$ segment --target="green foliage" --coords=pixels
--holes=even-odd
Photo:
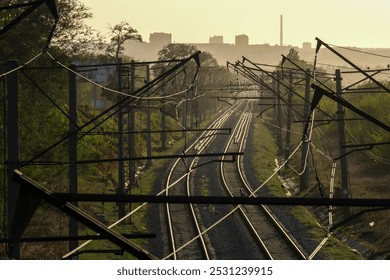
[[[22,172],[54,192],[67,192],[69,187],[68,180],[69,161],[67,136],[69,132],[68,105],[68,71],[57,67],[47,55],[43,55],[18,72],[19,118],[19,132],[20,160],[24,162],[35,158],[29,165],[22,167]],[[100,46],[100,38],[92,29],[85,24],[85,20],[93,16],[79,0],[58,0],[58,11],[60,15],[51,43],[50,53],[63,63],[68,64],[72,61],[82,61],[84,57],[80,57]],[[10,59],[17,59],[20,63],[24,63],[43,50],[46,44],[54,23],[53,19],[45,4],[38,8],[0,38],[0,62],[2,66]],[[6,119],[7,103],[6,79],[4,77],[1,81],[1,90],[0,139],[0,150],[2,157],[0,168],[1,189],[0,198],[1,211],[0,218],[1,224],[5,226],[0,228],[0,236],[5,237],[7,215],[5,204],[7,194],[5,173],[6,169],[6,125],[10,122]],[[79,187],[80,192],[91,191],[97,192],[91,182],[99,186],[106,185],[108,189],[117,181],[114,170],[117,164],[105,163],[89,165],[80,165],[78,169],[79,175],[78,182],[83,183]],[[37,211],[25,234],[42,235],[50,234],[57,235],[67,234],[67,220],[54,214],[51,208],[47,204],[41,206]],[[89,135],[84,137],[80,136],[78,142],[78,155],[80,159],[97,159],[116,156],[115,139],[110,136],[103,135],[95,136]],[[28,245],[22,249],[24,258],[34,259],[53,258],[65,250],[61,245],[50,246]],[[84,105],[78,107],[78,124],[82,125],[101,112]],[[17,17],[25,8],[0,12],[0,26],[3,27]],[[117,128],[117,123],[113,118],[100,125],[100,129],[114,132]],[[1,6],[21,2],[12,0],[7,0],[2,2]],[[82,206],[94,216],[94,208]],[[49,149],[54,143],[58,144]],[[0,72],[4,72],[3,67]]]
[[[90,12],[90,8],[86,7],[81,1],[75,0],[58,0],[58,10],[59,18],[52,41],[52,46],[60,49],[64,53],[69,56],[90,54],[93,52],[98,51],[103,49],[104,45],[102,36],[95,30],[86,24],[85,20],[92,18],[92,13]]]
[[[262,183],[267,179],[274,173],[275,163],[275,156],[278,152],[278,148],[275,140],[270,131],[263,122],[257,119],[254,119],[254,129],[257,133],[253,133],[253,147],[252,166],[254,166],[254,170],[256,178]],[[272,194],[279,197],[283,197],[285,195],[284,190],[280,188],[280,183],[276,175],[265,185],[269,189]],[[262,134],[257,132],[262,131]],[[262,160],[258,160],[260,157]]]
[[[290,68],[296,68],[295,64],[305,70],[307,69],[311,69],[313,68],[312,65],[303,60],[300,59],[299,53],[297,49],[293,48],[291,48],[286,56],[288,59],[283,63],[283,67]],[[291,60],[292,62],[288,61]]]
[[[188,57],[198,51],[196,47],[192,45],[188,44],[176,43],[170,43],[158,52],[158,60],[163,60],[178,59],[183,59]]]
[[[378,93],[374,91],[370,93],[360,93],[344,94],[343,98],[357,108],[389,126],[390,123],[390,115],[388,111],[390,107],[390,96],[385,93]],[[390,133],[371,122],[363,119],[364,120],[346,121],[345,124],[347,141],[356,144],[390,142]],[[329,114],[329,115],[337,118],[337,103],[327,97],[323,97],[318,107]],[[338,139],[337,138],[337,122],[332,122],[320,128],[328,138],[337,143]],[[386,159],[390,158],[390,150],[387,145],[374,146],[372,152],[378,157]],[[345,118],[358,118],[362,119],[362,117],[347,108],[344,108],[345,114]],[[372,88],[375,86],[371,83],[366,83],[356,88]],[[356,153],[356,156],[361,160],[365,159],[365,153]],[[323,116],[321,112],[317,111],[317,119],[329,117]],[[374,160],[369,163],[375,165],[381,162]]]
[[[2,64],[11,59],[16,59],[24,62],[25,61],[35,55],[45,46],[53,24],[53,19],[49,24],[49,19],[52,17],[45,4],[40,6],[40,7],[7,32],[0,37],[0,61]],[[0,26],[3,27],[12,22],[26,9],[24,8],[17,9],[7,10],[0,12]],[[21,1],[11,0],[5,0],[5,4],[3,0],[0,6],[18,3]]]
[[[136,40],[142,42],[142,37],[137,32],[137,30],[131,27],[128,22],[122,20],[122,22],[113,26],[110,26],[110,31],[111,35],[110,42],[106,48],[106,54],[113,58],[117,61],[124,50],[124,43],[128,40]]]
[[[103,42],[101,35],[85,23],[85,20],[91,18],[92,15],[87,7],[78,0],[58,0],[58,9],[59,19],[55,26],[55,29],[51,41],[52,48],[59,50],[64,56],[73,56],[87,54],[102,48]],[[12,58],[24,62],[31,58],[43,49],[46,45],[54,25],[54,20],[49,10],[46,5],[41,5],[38,9],[34,11],[21,21],[13,28],[2,36],[0,47],[0,61],[3,62]],[[2,11],[0,15],[0,26],[4,26],[12,21],[19,15],[24,12],[26,8],[20,8],[11,10]],[[14,0],[5,0],[5,4],[12,4],[21,2]]]
[[[349,99],[356,107],[380,121],[388,125],[390,124],[390,115],[389,111],[390,105],[390,96],[386,93],[368,93],[358,96],[351,96]],[[367,121],[361,121],[353,123],[355,124],[347,127],[350,132],[350,136],[354,142],[362,143],[371,143],[390,142],[390,133],[371,122]],[[390,158],[390,150],[388,145],[375,146],[372,152],[382,158]],[[360,117],[353,113],[346,109],[347,117]],[[361,87],[366,87],[369,85],[364,85]]]

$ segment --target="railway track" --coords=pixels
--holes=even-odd
[[[170,254],[165,258],[182,259],[208,259],[212,258],[213,250],[210,245],[207,236],[202,233],[201,225],[194,205],[190,204],[172,204],[166,203],[166,215],[167,219],[170,248]],[[189,160],[179,159],[175,161],[170,169],[166,182],[165,196],[173,195],[186,196],[191,196],[191,174],[196,167],[199,160],[198,156]],[[202,133],[199,138],[182,153],[190,153],[199,154],[203,152],[217,136],[215,129],[220,129],[233,112],[238,106],[238,104],[231,107],[210,125],[208,130]],[[188,243],[188,240],[195,239],[193,242]]]
[[[238,206],[224,205],[226,211],[214,217],[212,222],[203,222],[200,213],[202,205],[182,204],[165,204],[165,211],[169,249],[165,249],[164,259],[216,259],[219,251],[227,247],[241,248],[247,246],[244,251],[253,251],[250,258],[263,259],[305,259],[305,255],[288,235],[288,234],[273,216],[267,207],[254,205]],[[219,136],[216,130],[225,126],[228,121],[234,121],[239,116],[237,123],[226,143],[225,149],[220,152],[243,152],[252,116],[251,110],[255,101],[251,101],[239,101],[231,107],[210,125],[208,130],[202,133],[183,153],[187,154],[200,154],[215,146],[214,140]],[[181,158],[176,160],[171,167],[165,183],[165,190],[156,195],[190,196],[194,194],[194,183],[193,176],[200,162],[200,156],[191,158]],[[246,195],[254,195],[243,173],[242,160],[239,155],[236,161],[230,162],[223,157],[221,159],[220,170],[225,191],[233,196]],[[249,232],[240,244],[235,244],[231,241],[215,242],[215,239],[209,237],[209,232],[215,229],[218,231],[217,235],[223,235],[227,227],[232,231],[232,224],[238,227],[233,229],[237,234],[234,238],[245,236],[245,231]],[[228,217],[235,215],[229,222]],[[242,225],[237,226],[239,219]],[[132,212],[139,210],[135,208]]]
[[[204,225],[198,207],[207,207],[203,205],[190,205],[167,204],[166,209],[168,220],[171,252],[166,258],[181,259],[206,259],[215,258],[220,248],[228,245],[221,244],[208,236],[208,232],[213,228],[217,228],[220,233],[224,232],[227,227],[231,226],[231,221],[227,222],[227,217],[231,215],[237,220],[239,215],[243,225],[239,230],[249,232],[250,238],[246,235],[244,242],[248,243],[249,250],[253,250],[250,256],[260,259],[306,259],[305,254],[265,205],[227,206],[224,211],[226,214],[221,217],[215,217],[213,221]],[[243,152],[252,117],[252,112],[254,100],[239,102],[214,122],[209,128],[220,128],[234,112],[241,111],[234,129],[226,143],[223,153],[236,152]],[[222,156],[219,170],[225,191],[232,196],[248,195],[255,196],[252,189],[245,179],[242,157],[238,156],[236,161],[231,162]],[[171,167],[166,184],[166,195],[182,195],[189,196],[193,194],[191,179],[194,175],[199,158],[195,157],[189,161],[177,160]],[[191,152],[202,153],[206,148],[210,149],[211,143],[216,137],[215,133],[205,131],[185,152]],[[257,244],[255,249],[253,243]]]
[[[237,209],[254,239],[266,259],[306,259],[305,253],[302,250],[290,236],[281,223],[277,220],[269,209],[263,205],[239,205]],[[228,194],[232,196],[257,196],[245,178],[244,169],[242,166],[243,161],[240,155],[236,162],[228,163],[222,160],[220,167],[220,171],[223,184]],[[251,121],[252,115],[253,100],[248,102],[247,105],[226,145],[224,152],[241,152],[244,150],[246,138]]]

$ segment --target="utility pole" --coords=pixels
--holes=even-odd
[[[306,140],[308,139],[303,139],[302,149],[301,160],[301,170],[303,170],[303,172],[300,176],[300,191],[304,191],[308,189],[309,185],[309,153],[309,147],[310,143]],[[307,69],[305,75],[305,98],[306,102],[304,104],[303,119],[306,120],[308,119],[310,112],[310,105],[308,101],[310,100],[310,79],[311,81],[310,73],[310,69]]]
[[[19,221],[14,221],[15,212],[20,190],[20,186],[12,180],[15,169],[19,169],[20,165],[19,160],[19,132],[18,87],[18,82],[17,71],[14,71],[7,75],[8,102],[7,123],[7,130],[8,160],[7,158],[8,166],[8,235],[10,240],[8,244],[8,254],[10,259],[20,259],[20,243],[13,234],[12,230],[13,224]],[[10,71],[17,68],[17,60],[9,60],[6,69]]]
[[[71,65],[70,68],[73,71],[69,71],[69,132],[71,136],[69,138],[69,160],[71,163],[69,167],[69,193],[73,194],[77,194],[78,192],[77,175],[78,177],[77,166],[77,135],[75,132],[77,129],[77,96],[76,73],[77,69],[75,65]],[[73,237],[74,236],[78,236],[78,223],[76,219],[69,217],[69,235]],[[69,243],[69,250],[72,251],[78,247],[78,240],[70,240]],[[75,201],[71,203],[77,207],[79,202]]]
[[[216,95],[217,93],[216,88],[216,84],[217,82],[215,76],[216,76],[214,71],[212,77],[212,82],[213,88],[211,92],[211,96],[213,104],[213,113],[216,113],[217,110],[216,101],[217,103],[216,98],[213,98],[212,94]]]
[[[188,96],[188,100],[185,102],[188,103],[186,112],[189,118],[189,122],[187,122],[188,127],[186,128],[192,128],[193,126],[193,99],[192,101],[193,95],[193,91],[192,88],[189,92]]]
[[[118,148],[119,152],[119,161],[118,166],[119,170],[118,175],[118,179],[119,185],[117,194],[127,194],[131,193],[131,189],[135,184],[135,161],[130,159],[126,160],[122,160],[125,158],[135,158],[135,104],[130,104],[119,111],[118,120],[119,140],[119,144]],[[130,67],[118,66],[119,71],[118,76],[118,87],[120,91],[125,91],[130,94],[134,94],[135,84],[135,62],[131,60]],[[118,205],[118,218],[125,216],[125,203],[121,202]],[[118,98],[123,98],[122,96]]]
[[[287,123],[286,140],[285,159],[286,161],[290,155],[291,143],[291,136],[292,116],[292,99],[293,91],[292,93],[293,76],[291,70],[289,73],[289,79],[288,98],[288,102],[287,119]],[[286,165],[285,168],[288,168],[288,165]]]
[[[152,154],[152,150],[151,131],[151,116],[150,101],[148,98],[147,103],[146,116],[147,114],[146,121],[146,129],[148,133],[146,135],[146,139],[147,157],[148,157],[146,165],[149,166],[153,165],[152,164],[151,158],[150,158]],[[150,66],[148,65],[146,65],[146,77],[145,82],[148,83],[149,83],[150,79]]]
[[[131,158],[125,162],[124,167],[124,171],[123,173],[125,178],[124,181],[125,182],[124,189],[124,194],[131,194],[132,189],[136,184],[136,179],[135,175],[136,171],[135,160],[131,159],[136,157],[135,156],[135,104],[131,104],[124,109],[127,111],[127,131],[124,127],[124,131],[126,131],[127,139],[126,144],[126,148],[124,148],[124,156]],[[126,68],[128,83],[127,93],[133,94],[135,90],[135,64],[133,60],[132,60],[130,65],[130,69]],[[123,217],[125,213],[125,204],[122,209],[123,211]],[[129,203],[130,212],[131,210],[131,203]]]
[[[340,155],[346,155],[345,141],[346,143],[345,136],[345,123],[344,119],[345,113],[343,106],[339,103],[337,103],[337,113],[336,111],[338,121],[339,145],[339,151]],[[340,158],[341,180],[342,196],[346,198],[350,198],[349,188],[348,171],[348,167],[347,158],[348,157],[344,156]],[[341,80],[342,82],[341,73],[338,68],[335,73],[336,75],[335,79],[336,83],[336,94],[341,96],[342,89]]]
[[[279,84],[280,77],[280,73],[278,70],[276,73],[276,82],[275,80],[276,85],[277,99],[277,125],[279,128],[277,134],[277,140],[279,151],[279,153],[281,153],[283,149],[282,130],[282,114],[281,105],[281,101],[280,82]]]
[[[125,125],[124,116],[124,112],[127,108],[121,108],[118,112],[118,159],[119,157],[118,166],[118,185],[116,189],[116,193],[122,195],[124,194],[125,179],[124,168],[124,163],[122,159],[124,158],[124,144],[125,140],[124,131],[124,123]],[[123,83],[122,71],[123,71],[121,64],[122,64],[122,59],[118,58],[117,62],[118,66],[117,65],[118,91],[122,91],[123,87],[122,85]],[[125,214],[125,207],[124,203],[118,203],[118,219],[122,218]],[[121,94],[118,97],[118,103],[124,98]]]
[[[135,129],[135,104],[132,104],[129,108],[129,119],[128,117],[129,125],[129,132],[128,130],[129,136],[128,142],[129,156],[131,158],[135,158],[135,133],[134,135]],[[135,160],[130,160],[129,163],[129,172],[128,176],[129,180],[129,191],[131,190],[131,186],[133,186],[136,182],[135,175],[136,171],[136,167]],[[130,94],[134,94],[135,90],[135,64],[133,60],[131,61],[130,72],[130,81],[129,92]]]
[[[184,129],[187,128],[187,112],[188,100],[182,100],[182,105],[181,103],[182,109],[182,113],[181,111],[182,117],[181,115],[182,121],[181,119],[183,131],[182,133],[182,137],[184,137],[186,132],[185,133]]]
[[[161,143],[161,147],[164,151],[166,148],[166,114],[165,109],[166,111],[165,101],[163,98],[161,101],[161,110],[161,129],[162,131],[160,135]],[[164,86],[162,86],[162,92],[164,92]],[[164,81],[163,84],[165,84]]]

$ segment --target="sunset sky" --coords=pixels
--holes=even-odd
[[[149,34],[155,32],[171,33],[173,41],[179,43],[207,43],[210,36],[223,35],[225,43],[234,43],[235,35],[244,34],[249,35],[249,44],[259,44],[268,43],[272,45],[279,44],[279,28],[280,14],[284,17],[284,45],[302,46],[302,42],[310,42],[315,43],[315,36],[329,43],[345,46],[390,48],[390,1],[386,0],[293,0],[192,0],[167,0],[163,1],[151,0],[112,0],[108,1],[88,0],[78,0],[90,8],[94,16],[88,23],[103,33],[108,32],[108,25],[114,25],[122,21],[126,21],[142,35],[144,41],[149,41]]]

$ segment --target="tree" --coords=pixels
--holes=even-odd
[[[82,55],[102,49],[103,43],[101,35],[85,23],[85,20],[92,17],[92,13],[89,12],[89,8],[77,0],[58,0],[57,11],[58,9],[59,18],[56,24],[50,11],[46,5],[42,5],[31,13],[0,38],[0,61],[5,61],[11,58],[17,59],[23,62],[35,55],[45,47],[55,24],[55,28],[51,41],[51,47],[60,52],[68,57],[73,56]],[[0,26],[2,27],[9,23],[26,10],[25,6],[20,8],[0,12]],[[5,6],[15,4],[20,4],[21,1],[13,0],[7,0],[0,6]]]
[[[116,61],[118,61],[120,55],[123,53],[124,49],[124,43],[128,40],[137,40],[141,42],[142,42],[142,36],[137,33],[138,31],[130,26],[128,22],[124,21],[122,21],[122,22],[112,27],[110,25],[111,36],[110,41],[107,47],[106,48],[106,52],[110,57],[115,58]]]
[[[64,141],[52,148],[46,149],[67,135],[69,122],[67,114],[68,108],[68,71],[55,64],[46,55],[42,55],[27,67],[18,71],[18,90],[20,159],[29,160],[46,150],[37,160],[57,163],[68,159],[68,142]],[[95,49],[95,33],[85,24],[85,20],[92,16],[88,8],[76,0],[58,0],[59,19],[51,41],[50,52],[63,63],[67,64],[75,60],[76,56],[87,54]],[[0,37],[0,67],[9,59],[17,59],[19,64],[24,63],[43,50],[53,29],[54,21],[46,5],[42,5]],[[45,167],[33,164],[23,167],[23,172],[38,182],[42,183],[53,191],[62,192],[68,190],[68,168],[55,164]],[[66,232],[67,223],[62,216],[58,217],[44,204],[38,208],[25,233],[34,236],[41,236],[56,232],[61,234]],[[105,152],[113,150],[110,139],[101,141],[101,137],[86,137],[78,139],[78,155],[91,159],[99,157]],[[45,243],[41,245],[23,245],[21,255],[27,259],[34,259],[55,258],[66,253],[67,247],[58,243],[52,246]],[[0,11],[0,28],[4,26],[26,10],[25,6],[14,10]],[[0,119],[0,153],[6,155],[6,130],[9,123],[6,119],[6,114],[1,113]],[[92,118],[92,114],[98,115],[98,112],[78,107],[78,124],[84,123]],[[0,79],[0,85],[3,89],[0,95],[1,110],[7,112],[7,99],[6,79]],[[81,167],[78,171],[100,178],[100,169],[102,165],[91,167]],[[0,164],[0,181],[5,182],[6,158]],[[37,1],[6,0],[0,3],[0,7],[14,3],[32,3]],[[0,221],[6,228],[7,211],[0,211]],[[0,195],[0,202],[2,206],[7,200],[7,195]],[[5,250],[0,249],[0,258],[5,258]],[[0,230],[0,237],[5,238],[6,231]],[[109,132],[114,129],[113,120],[108,128]]]
[[[40,6],[40,7],[29,14],[0,37],[0,61],[3,63],[10,59],[17,59],[23,61],[32,56],[32,53],[36,54],[45,46],[50,29],[53,23],[53,18],[50,14],[45,4]],[[24,12],[26,8],[13,9],[2,11],[0,15],[0,26],[2,28],[14,21],[18,16]],[[21,4],[17,1],[13,0],[9,0],[0,4],[2,6],[11,6],[15,4]],[[42,18],[47,18],[51,17],[51,25],[47,25],[48,20],[42,20]]]
[[[170,43],[162,48],[158,53],[158,60],[182,59],[186,58],[195,53],[195,52],[199,50],[194,46],[189,44],[177,43]]]
[[[221,84],[226,80],[229,75],[229,71],[225,71],[224,67],[221,67],[211,53],[207,52],[201,52],[200,55],[200,64],[199,75],[200,79],[199,84],[205,86],[213,81],[213,82],[217,82],[217,78]],[[194,45],[178,43],[170,43],[161,49],[158,53],[158,58],[160,61],[176,59],[183,59],[188,57],[192,55],[198,51],[198,50]],[[160,66],[158,69],[154,69],[153,72],[156,77],[164,70]],[[190,61],[190,63],[185,67],[188,69],[192,69],[196,67],[194,61]],[[166,68],[170,68],[167,66],[170,64],[166,63]],[[191,71],[187,71],[187,73],[191,73]],[[216,72],[219,75],[215,75]],[[191,80],[190,78],[187,80]]]
[[[304,68],[302,69],[312,68],[312,66],[308,64],[304,61],[300,59],[299,53],[297,49],[293,48],[291,48],[286,56],[287,58],[293,62],[293,63],[289,62],[291,61],[286,61],[283,63],[283,67],[290,68],[296,68],[293,64],[294,63],[298,65],[298,66]]]
[[[296,48],[292,48],[289,50],[289,54],[288,52],[287,57],[294,61],[299,61],[300,57],[299,58],[298,50],[294,49]]]
[[[86,6],[78,0],[58,0],[58,8],[59,20],[56,26],[52,41],[52,45],[60,49],[69,56],[76,55],[81,55],[101,50],[103,49],[103,39],[99,32],[93,29],[85,23],[85,20],[92,18],[92,14]]]
[[[207,52],[203,52],[200,54],[200,58],[201,66],[204,67],[215,67],[219,66],[218,62],[217,61],[213,56],[211,53]]]

